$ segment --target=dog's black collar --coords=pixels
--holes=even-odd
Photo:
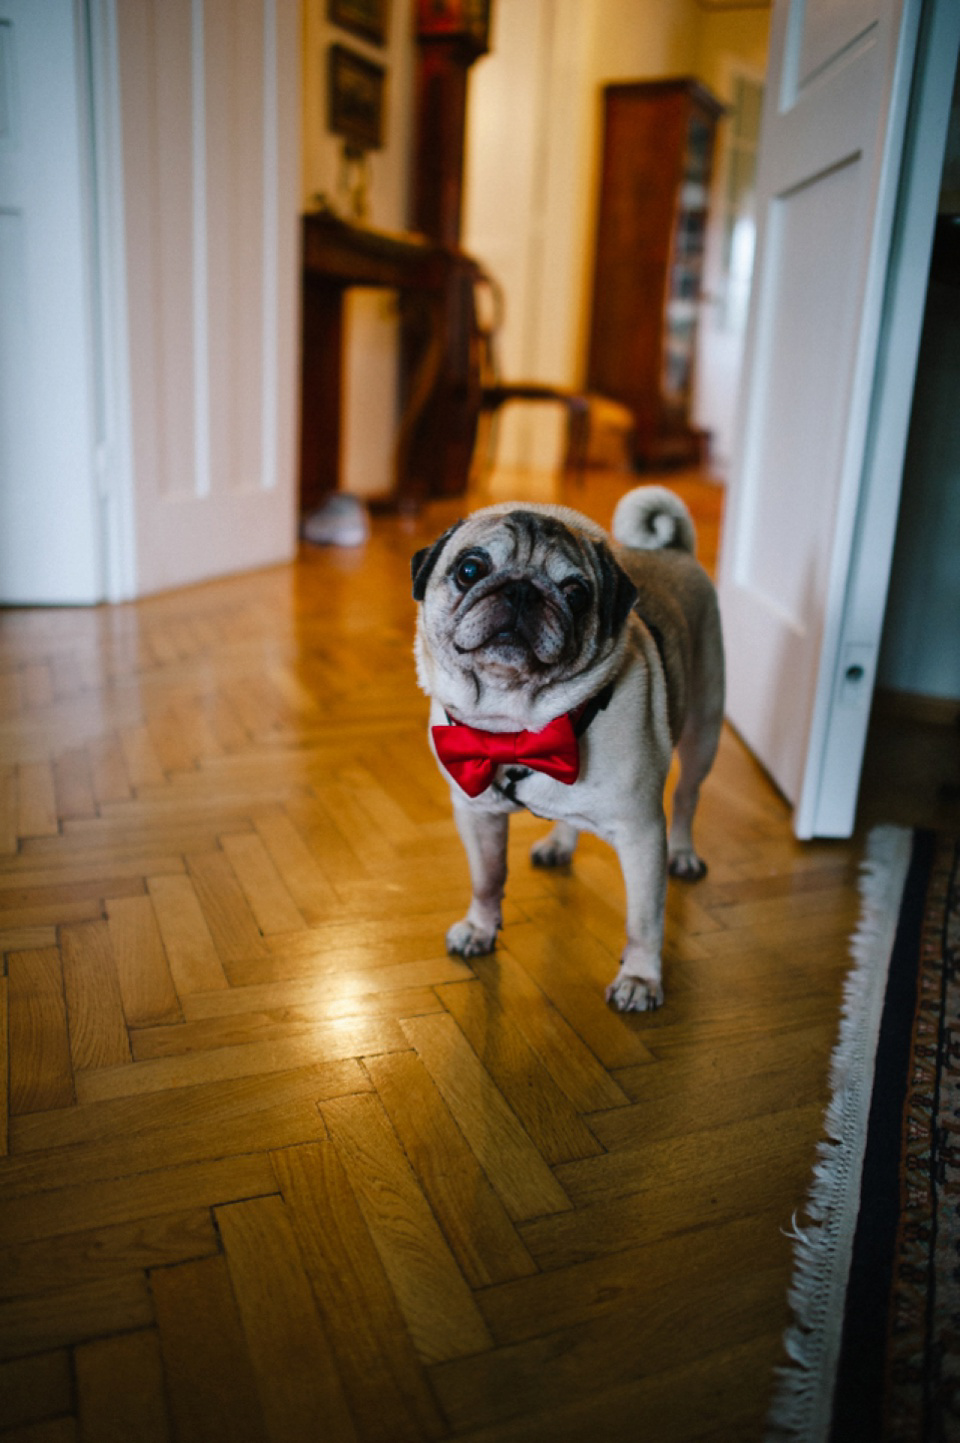
[[[571,713],[575,735],[579,738],[587,729],[600,710],[606,709],[612,697],[616,682],[616,678],[610,682],[594,697],[590,699],[580,708]],[[659,629],[638,612],[638,615],[650,633],[660,657],[661,663],[666,668],[664,639]]]
[[[615,681],[610,681],[601,691],[570,713],[575,736],[579,739],[586,731],[599,712],[606,709],[613,695]]]
[[[592,698],[570,714],[573,722],[575,735],[580,738],[600,711],[605,710],[611,700],[616,682],[615,678]],[[640,616],[651,635],[661,660],[665,667],[664,642],[660,630],[644,617]]]

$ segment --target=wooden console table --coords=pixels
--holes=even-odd
[[[404,356],[401,417],[395,452],[393,489],[386,501],[413,510],[428,496],[464,490],[476,416],[470,422],[466,286],[472,283],[473,263],[462,253],[417,235],[383,232],[348,223],[326,213],[308,213],[302,217],[302,315],[300,485],[300,510],[310,511],[339,486],[341,459],[343,328],[343,295],[350,287],[377,287],[399,291],[402,306],[413,298],[420,341]],[[451,424],[461,444],[449,445]]]

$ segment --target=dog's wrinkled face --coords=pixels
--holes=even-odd
[[[413,558],[414,597],[422,601],[421,636],[433,656],[448,670],[456,669],[470,677],[479,693],[485,683],[507,690],[538,682],[568,680],[597,665],[614,645],[637,592],[603,540],[576,533],[553,515],[522,509],[480,514],[457,526]]]

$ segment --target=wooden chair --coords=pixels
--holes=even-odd
[[[505,405],[519,402],[560,404],[566,411],[566,439],[562,469],[571,479],[582,480],[589,465],[608,466],[631,470],[635,419],[628,407],[609,398],[567,387],[532,381],[507,381],[501,377],[495,340],[503,322],[504,302],[502,289],[492,276],[475,263],[473,272],[469,380],[472,404],[477,407],[478,423],[472,470],[483,472],[494,466],[497,435],[496,419]]]

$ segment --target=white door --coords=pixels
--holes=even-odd
[[[95,474],[95,430],[89,270],[83,173],[86,139],[80,16],[73,0],[0,0],[0,603],[93,602],[102,598],[100,525]]]
[[[888,267],[921,9],[917,0],[782,0],[774,14],[758,179],[758,242],[738,445],[719,579],[729,658],[729,717],[795,808],[796,835],[848,835],[852,827],[885,598],[936,195],[935,178],[942,156],[952,77],[944,47],[952,33],[955,67],[958,6],[951,0],[927,6],[922,42],[935,114],[922,107],[923,156],[936,152],[934,168],[918,166],[912,197],[912,226],[898,225],[899,266]]]
[[[299,65],[297,0],[114,0],[122,186],[134,500],[135,588],[138,595],[288,558],[296,547],[296,501]]]

